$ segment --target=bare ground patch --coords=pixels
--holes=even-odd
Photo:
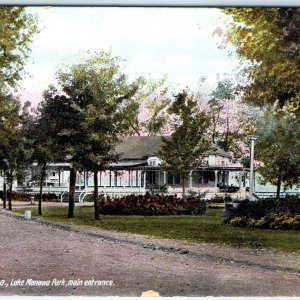
[[[0,283],[3,279],[8,286],[0,286],[0,295],[94,295],[105,296],[110,295],[133,296],[140,296],[143,291],[154,290],[165,296],[183,295],[188,296],[281,296],[300,296],[300,256],[289,253],[276,253],[272,251],[263,249],[237,248],[207,244],[187,243],[116,232],[94,229],[85,229],[63,225],[58,225],[42,220],[25,221],[22,216],[15,216],[1,210],[0,219]],[[42,281],[50,281],[50,286],[32,286],[29,281],[26,286],[27,279]],[[94,283],[101,281],[108,281],[114,284],[100,286]],[[62,285],[54,285],[54,279],[65,280]],[[19,279],[25,283],[18,286],[11,285]],[[67,285],[69,280],[74,280],[74,285]]]

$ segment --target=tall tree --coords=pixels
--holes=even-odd
[[[298,184],[300,176],[300,123],[295,114],[286,111],[279,110],[267,112],[264,117],[258,122],[256,134],[258,137],[256,144],[256,159],[263,162],[263,166],[258,170],[263,176],[265,181],[273,184],[277,186],[277,197],[279,200],[281,186],[290,187],[294,184]]]
[[[73,99],[65,95],[60,94],[54,87],[50,87],[47,91],[44,92],[44,101],[42,104],[42,112],[43,124],[47,125],[46,120],[52,120],[48,124],[47,132],[49,133],[49,140],[44,142],[49,142],[50,150],[49,155],[52,155],[55,150],[57,160],[65,161],[71,163],[70,174],[69,207],[68,213],[68,217],[71,218],[74,216],[74,206],[76,175],[76,168],[78,167],[76,163],[76,149],[83,147],[82,142],[85,138],[84,133],[79,126],[82,119],[82,112],[77,106]]]
[[[212,91],[211,99],[208,103],[208,106],[211,117],[212,137],[212,141],[226,151],[233,150],[235,143],[241,133],[238,120],[238,112],[239,104],[237,99],[235,98],[233,85],[230,80],[226,79],[218,82],[217,86],[213,92]]]
[[[0,131],[1,141],[0,154],[1,166],[4,171],[4,184],[8,183],[8,191],[9,189],[8,198],[8,203],[10,211],[12,208],[11,198],[12,194],[12,190],[14,179],[16,179],[19,171],[23,165],[22,163],[24,158],[23,141],[21,132],[20,127],[21,122],[20,109],[20,105],[19,101],[14,98],[10,95],[4,96],[0,94],[0,115],[1,119],[0,124]]]
[[[198,103],[201,110],[210,116],[210,126],[209,131],[213,143],[227,152],[231,152],[235,158],[240,158],[244,153],[245,147],[244,138],[246,133],[250,130],[252,119],[251,119],[254,114],[254,108],[242,102],[241,96],[237,93],[236,88],[233,84],[232,80],[228,79],[224,79],[219,81],[214,89],[207,91],[205,95],[202,90],[206,88],[202,85],[197,93]],[[257,115],[256,110],[254,115]],[[202,84],[205,83],[203,79]]]
[[[0,91],[2,92],[3,88],[8,86],[13,88],[17,82],[21,79],[25,63],[30,51],[30,45],[32,41],[32,38],[37,31],[37,21],[33,16],[27,13],[25,7],[1,6],[0,9],[0,30],[1,34],[0,45]]]
[[[42,204],[43,184],[45,179],[47,167],[49,163],[56,161],[62,158],[57,150],[54,137],[53,136],[57,133],[53,128],[53,116],[49,114],[49,110],[45,109],[43,101],[34,112],[29,111],[30,104],[27,105],[27,110],[23,109],[22,120],[22,133],[24,140],[24,150],[27,151],[27,159],[28,163],[37,163],[40,168],[39,184],[40,188],[38,202],[38,214],[42,216]]]
[[[73,65],[59,71],[57,75],[59,88],[66,96],[61,96],[57,90],[49,96],[49,100],[57,97],[61,98],[64,97],[65,103],[69,110],[69,120],[63,124],[59,134],[58,142],[64,150],[65,155],[71,157],[71,161],[74,167],[87,170],[94,172],[94,195],[95,219],[99,219],[98,206],[98,186],[97,177],[98,171],[107,169],[111,162],[116,161],[117,157],[113,152],[114,147],[121,135],[128,132],[130,124],[129,120],[135,117],[135,112],[128,109],[132,103],[132,99],[138,88],[138,84],[134,82],[130,84],[125,74],[121,72],[120,59],[102,51],[81,62],[80,64]],[[69,212],[69,217],[73,216],[72,212],[74,205],[73,199],[70,199]],[[74,192],[75,180],[70,181],[70,191]],[[70,175],[74,174],[74,170]]]
[[[19,149],[21,139],[18,131],[19,121],[19,112],[20,106],[18,102],[10,93],[10,89],[15,87],[17,83],[21,78],[24,65],[30,51],[30,46],[33,36],[37,31],[36,19],[31,15],[26,13],[24,7],[1,6],[0,9],[0,95],[0,162],[1,168],[4,172],[4,189],[6,192],[6,181],[9,181],[9,190],[11,191],[13,179],[17,164],[17,158],[20,158],[17,152]],[[9,194],[9,207],[11,210],[11,192]],[[6,206],[6,197],[2,205]]]
[[[232,16],[233,21],[230,25],[227,40],[236,47],[236,51],[240,58],[246,62],[246,66],[244,70],[244,74],[247,78],[247,83],[243,90],[245,100],[261,106],[267,104],[272,104],[276,103],[281,108],[285,105],[289,105],[291,110],[296,112],[299,116],[300,108],[300,45],[300,8],[231,8],[229,9],[224,9],[225,13]]]
[[[160,155],[163,161],[162,167],[166,170],[176,173],[181,173],[182,183],[183,198],[185,195],[185,184],[188,177],[189,177],[190,171],[194,170],[210,148],[211,144],[208,138],[209,118],[206,114],[200,111],[198,104],[193,95],[185,91],[183,91],[176,96],[174,101],[169,109],[169,113],[172,119],[172,124],[171,128],[173,132],[171,136],[162,138],[162,145]]]

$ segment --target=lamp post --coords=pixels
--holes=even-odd
[[[253,135],[247,137],[248,141],[252,142],[251,143],[250,161],[250,172],[249,189],[249,193],[250,199],[253,199],[254,185],[254,152],[254,148],[255,140],[257,140],[257,137]]]

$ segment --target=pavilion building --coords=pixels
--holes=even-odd
[[[98,173],[99,190],[104,193],[116,197],[129,194],[143,194],[147,192],[164,192],[170,194],[176,194],[180,195],[182,192],[182,178],[180,174],[164,171],[161,166],[162,161],[159,156],[159,152],[161,145],[161,136],[128,136],[120,141],[114,150],[120,155],[120,159],[117,163],[112,163],[107,170]],[[200,161],[197,168],[191,172],[187,182],[185,182],[186,192],[205,193],[208,197],[220,193],[219,184],[239,186],[239,191],[235,194],[238,196],[245,193],[245,188],[248,184],[248,171],[238,164],[233,162],[229,154],[214,145],[208,153],[207,157]],[[59,194],[63,200],[63,194],[68,193],[69,181],[69,174],[70,164],[63,162],[49,164],[47,169],[46,176],[44,183],[44,192],[49,192]],[[76,185],[77,194],[81,202],[86,195],[92,193],[94,186],[93,173],[85,170],[77,172]],[[25,179],[25,184],[33,191],[38,192],[38,181],[33,180],[40,175],[40,167],[34,163],[27,171],[27,175]]]

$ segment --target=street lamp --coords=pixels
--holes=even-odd
[[[254,148],[255,140],[257,140],[257,136],[251,135],[252,136],[248,136],[247,139],[249,141],[251,141],[251,145],[250,160],[250,172],[249,189],[249,193],[250,199],[253,199],[254,185],[254,152]]]

